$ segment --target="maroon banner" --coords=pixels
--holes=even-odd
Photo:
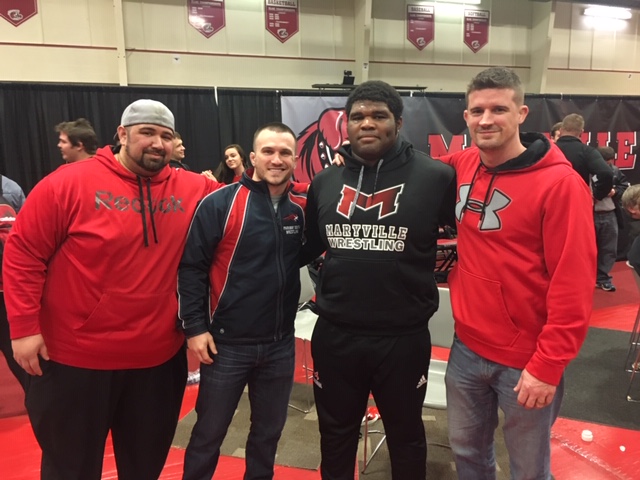
[[[18,26],[30,18],[37,14],[37,0],[0,0],[0,15],[13,25]]]
[[[415,46],[418,50],[422,50],[434,40],[434,14],[435,8],[432,6],[408,4],[406,16],[407,40]]]
[[[489,31],[489,26],[490,12],[487,10],[465,10],[464,17],[464,42],[475,54],[488,43]]]
[[[267,30],[282,43],[286,42],[289,38],[299,31],[299,15],[298,0],[265,0],[265,21]]]
[[[224,0],[188,0],[189,24],[206,37],[209,38],[225,26],[225,9]]]

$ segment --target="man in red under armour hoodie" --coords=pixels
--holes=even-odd
[[[504,435],[510,457],[511,479],[550,480],[550,429],[558,414],[562,398],[564,369],[576,355],[586,335],[591,311],[596,262],[596,251],[591,196],[588,188],[557,147],[540,134],[519,134],[519,128],[528,114],[520,79],[509,69],[494,67],[479,73],[468,86],[465,119],[475,146],[441,159],[456,168],[458,199],[456,207],[459,261],[449,276],[456,335],[451,352],[446,375],[449,436],[459,478],[469,480],[495,478],[494,431],[498,424],[498,407],[505,413]]]
[[[16,361],[31,375],[26,391],[26,405],[35,435],[42,449],[42,480],[100,480],[106,435],[111,430],[119,479],[156,480],[164,465],[176,427],[186,380],[186,360],[183,334],[177,327],[176,274],[189,225],[198,201],[221,185],[200,175],[168,167],[173,147],[174,116],[161,102],[144,99],[127,106],[117,133],[122,147],[115,155],[110,148],[101,148],[92,159],[60,167],[36,185],[24,205],[7,242],[4,258],[5,295]]]

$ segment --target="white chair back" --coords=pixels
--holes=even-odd
[[[439,347],[450,348],[453,342],[454,330],[454,323],[451,305],[450,293],[448,288],[439,287],[440,306],[438,310],[429,321],[429,327],[432,345]],[[446,396],[445,375],[447,366],[447,362],[442,360],[437,360],[432,358],[430,362],[426,395],[424,401],[424,405],[430,408],[441,409],[446,409],[447,405],[446,400]]]
[[[434,346],[450,348],[453,342],[454,330],[454,322],[451,305],[450,292],[448,288],[438,287],[440,302],[438,311],[432,317],[429,321],[429,328],[431,336],[431,342]]]
[[[300,270],[300,274],[301,288],[299,300],[298,304],[301,305],[311,300],[315,294],[315,288],[310,276],[307,266],[303,266]]]

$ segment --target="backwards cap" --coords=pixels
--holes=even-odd
[[[174,116],[170,110],[162,103],[151,99],[140,99],[129,105],[123,112],[121,120],[121,125],[125,127],[140,124],[152,124],[170,128],[172,131],[175,130],[175,123]]]

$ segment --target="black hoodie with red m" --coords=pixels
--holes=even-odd
[[[408,334],[426,330],[428,321],[438,307],[438,293],[433,273],[435,264],[439,226],[454,225],[455,174],[453,169],[414,149],[410,143],[400,139],[374,166],[368,167],[353,157],[350,145],[340,150],[346,164],[344,168],[330,167],[319,173],[312,181],[307,204],[307,242],[304,250],[312,256],[327,251],[317,290],[317,304],[321,317],[354,333],[378,335]]]

